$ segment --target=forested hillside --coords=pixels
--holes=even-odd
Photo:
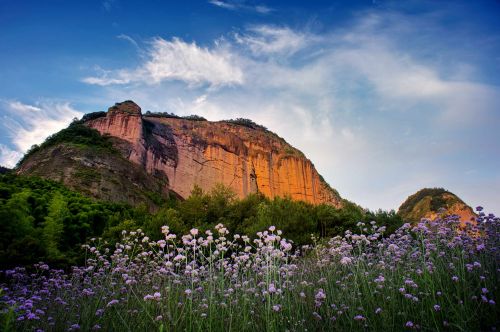
[[[146,205],[131,206],[92,199],[70,190],[59,183],[35,177],[28,177],[11,174],[0,175],[0,261],[1,265],[26,264],[43,260],[63,266],[76,263],[83,259],[80,245],[94,237],[101,237],[111,245],[118,240],[122,231],[142,228],[151,239],[158,240],[162,237],[161,226],[168,225],[172,231],[179,234],[187,232],[194,227],[204,230],[222,222],[231,232],[243,234],[253,234],[272,225],[282,229],[296,245],[310,244],[312,235],[318,238],[342,235],[346,229],[355,229],[358,221],[368,221],[375,220],[381,225],[387,225],[390,231],[402,225],[402,220],[394,211],[388,212],[383,211],[373,212],[363,210],[355,204],[345,201],[342,210],[328,205],[314,205],[288,198],[276,198],[272,200],[260,194],[252,194],[243,199],[238,199],[230,189],[219,185],[208,193],[195,186],[187,200],[169,199],[154,213],[149,212]]]

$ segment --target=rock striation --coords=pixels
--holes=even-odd
[[[116,138],[115,145],[128,160],[142,168],[149,174],[166,176],[169,190],[184,198],[188,197],[195,184],[207,191],[219,183],[229,187],[241,198],[251,193],[261,193],[270,198],[288,196],[295,200],[300,200],[314,204],[326,203],[337,207],[342,207],[342,200],[338,193],[327,184],[318,173],[311,161],[277,135],[261,127],[221,121],[211,122],[197,118],[189,119],[169,115],[149,114],[143,115],[139,106],[130,100],[116,104],[100,117],[87,119],[85,125],[98,131],[103,135],[108,135]]]

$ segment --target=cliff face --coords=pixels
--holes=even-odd
[[[111,107],[104,116],[86,121],[85,125],[95,129],[104,135],[109,135],[120,139],[116,145],[124,157],[145,170],[148,174],[165,175],[168,179],[168,189],[183,197],[188,197],[195,184],[208,191],[218,182],[233,189],[240,198],[259,191],[268,197],[285,196],[315,204],[325,203],[341,207],[341,197],[323,181],[311,162],[299,151],[288,144],[278,136],[264,129],[224,122],[200,121],[169,117],[150,115],[143,116],[138,106],[130,100]]]
[[[425,218],[433,220],[439,217],[440,214],[449,215],[458,215],[463,225],[467,222],[472,221],[477,217],[474,213],[472,208],[464,203],[462,200],[452,193],[440,188],[425,188],[410,196],[400,207],[398,212],[405,221],[414,222],[414,223],[418,222],[423,218]]]

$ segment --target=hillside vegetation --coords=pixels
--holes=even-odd
[[[399,208],[398,213],[404,220],[415,223],[420,221],[423,218],[433,218],[441,213],[454,214],[460,215],[461,219],[470,219],[474,214],[471,208],[468,206],[459,198],[454,194],[442,188],[424,188],[407,198]]]
[[[402,224],[401,218],[393,211],[364,211],[354,204],[346,201],[343,209],[337,209],[328,205],[314,205],[285,198],[268,199],[262,195],[254,194],[242,199],[237,199],[234,193],[221,185],[217,186],[210,192],[204,192],[199,188],[194,188],[190,197],[185,200],[170,199],[164,202],[158,210],[152,214],[143,203],[135,207],[92,199],[70,190],[59,183],[39,178],[6,174],[0,176],[0,261],[1,265],[25,264],[43,260],[62,265],[77,263],[83,256],[78,247],[92,237],[101,237],[111,245],[119,240],[122,231],[142,228],[151,239],[158,240],[162,237],[161,226],[167,225],[176,233],[183,233],[194,227],[204,230],[222,222],[233,232],[241,234],[254,234],[272,224],[282,228],[295,245],[312,244],[312,234],[317,238],[321,238],[344,234],[346,230],[353,229],[358,221],[376,221],[393,231]]]

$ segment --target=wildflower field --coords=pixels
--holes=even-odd
[[[499,217],[484,214],[479,207],[478,223],[461,229],[459,221],[454,215],[433,221],[424,220],[416,226],[404,225],[393,234],[384,234],[385,229],[373,223],[358,223],[359,231],[325,241],[316,241],[315,245],[298,248],[273,226],[253,237],[232,234],[221,224],[203,232],[193,229],[184,237],[171,234],[167,225],[162,228],[164,239],[151,242],[141,230],[123,233],[122,241],[112,248],[95,238],[85,247],[87,254],[86,264],[68,271],[52,269],[43,263],[0,272],[0,331],[7,331],[252,331],[343,331],[356,330],[491,331],[498,327],[499,247]]]

